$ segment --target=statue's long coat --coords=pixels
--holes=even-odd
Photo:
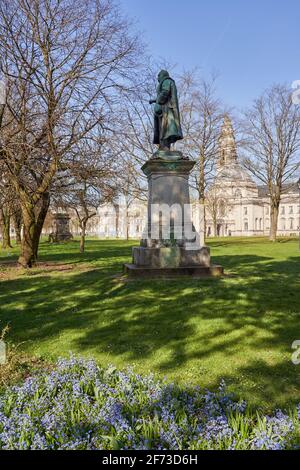
[[[181,129],[179,109],[176,84],[175,84],[174,80],[167,75],[162,79],[157,88],[156,106],[160,104],[162,113],[159,117],[155,112],[154,117],[154,138],[153,143],[158,145],[164,141],[169,143],[173,143],[183,138],[182,129]]]

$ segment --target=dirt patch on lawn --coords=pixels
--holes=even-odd
[[[37,275],[45,273],[57,272],[61,272],[72,271],[78,265],[69,263],[64,263],[38,262],[34,267],[25,269],[21,266],[15,261],[8,261],[0,263],[0,279],[8,279],[17,275],[23,274],[24,275]]]

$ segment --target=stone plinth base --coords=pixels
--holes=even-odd
[[[148,180],[148,210],[146,226],[139,247],[134,247],[132,253],[132,264],[124,264],[124,272],[131,277],[165,278],[182,276],[201,277],[219,276],[223,274],[223,267],[210,265],[210,251],[208,247],[201,245],[201,238],[193,226],[190,207],[189,184],[189,175],[194,166],[195,162],[183,157],[182,153],[177,151],[165,151],[159,150],[143,165],[142,169]]]
[[[49,241],[58,242],[71,240],[73,237],[69,229],[69,225],[70,217],[68,214],[62,213],[54,213],[53,216],[54,228],[53,232],[49,235]]]
[[[145,247],[133,247],[132,253],[133,255],[133,264],[138,267],[159,268],[166,268],[189,267],[193,266],[197,267],[199,266],[210,267],[210,249],[205,246],[195,250],[188,250],[183,247],[174,246],[172,247],[149,248]]]
[[[203,266],[190,266],[171,268],[161,268],[143,267],[137,266],[133,264],[124,264],[124,273],[133,278],[174,278],[182,276],[187,277],[201,278],[210,277],[220,277],[223,273],[223,267],[219,265]]]

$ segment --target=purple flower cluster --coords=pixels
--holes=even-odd
[[[282,449],[296,447],[296,437],[299,432],[299,408],[291,417],[278,410],[273,417],[250,413],[245,402],[238,402],[226,392],[225,384],[221,383],[219,390],[215,393],[204,391],[197,387],[187,389],[156,380],[153,375],[142,376],[129,369],[125,371],[118,371],[112,366],[107,369],[102,369],[93,361],[72,356],[68,359],[60,359],[51,372],[44,372],[29,378],[20,386],[10,387],[0,398],[0,449],[216,449]]]

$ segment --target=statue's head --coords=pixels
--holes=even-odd
[[[158,74],[158,82],[160,83],[165,79],[170,77],[168,72],[165,70],[161,70]]]

